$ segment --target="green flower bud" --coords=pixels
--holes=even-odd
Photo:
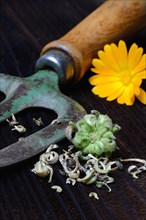
[[[76,148],[82,152],[84,154],[91,154],[97,157],[98,157],[104,154],[105,156],[109,156],[112,152],[116,150],[116,145],[114,133],[119,130],[120,130],[120,126],[116,125],[118,124],[113,124],[111,119],[106,115],[103,115],[96,111],[92,111],[93,113],[85,115],[83,118],[76,123],[70,123],[70,127],[71,125],[75,132],[74,138],[73,136],[72,141],[72,142]]]

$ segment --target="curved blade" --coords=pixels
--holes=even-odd
[[[63,123],[51,125],[27,137],[22,140],[15,143],[7,147],[0,150],[0,168],[12,165],[25,160],[34,156],[40,153],[46,149],[50,144],[55,143],[64,138],[64,130],[67,124],[68,123],[64,121]]]

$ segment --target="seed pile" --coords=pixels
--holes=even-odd
[[[46,152],[41,155],[38,162],[34,166],[32,170],[34,173],[41,177],[49,176],[49,183],[52,182],[53,174],[53,165],[57,163],[61,165],[62,169],[59,170],[60,174],[65,176],[67,185],[68,184],[74,185],[78,182],[88,185],[95,184],[97,188],[102,188],[100,187],[106,186],[109,192],[111,191],[111,187],[108,185],[114,182],[114,178],[110,176],[110,173],[114,172],[114,171],[123,169],[123,162],[137,162],[143,165],[139,167],[135,165],[131,165],[128,169],[129,174],[131,174],[134,178],[138,178],[138,174],[146,170],[146,160],[134,158],[129,159],[111,160],[102,157],[98,158],[94,157],[91,153],[86,156],[86,160],[80,157],[81,153],[80,151],[73,152],[74,148],[74,145],[69,146],[67,151],[63,150],[63,153],[59,154],[55,151],[59,146],[55,144],[54,145],[50,145]],[[93,197],[99,200],[99,198],[96,192],[90,192],[88,197]],[[55,186],[50,188],[56,189],[56,192],[62,192],[62,188],[59,186]]]
[[[142,166],[130,165],[128,169],[128,173],[132,175],[134,178],[138,178],[138,174],[146,170],[146,160],[136,158],[122,159],[110,159],[112,153],[117,149],[116,142],[115,132],[121,129],[117,124],[113,124],[111,119],[107,115],[103,115],[93,109],[90,114],[85,115],[82,119],[75,123],[70,122],[65,131],[66,136],[72,144],[68,148],[68,149],[59,154],[55,151],[60,147],[56,144],[53,144],[49,146],[45,153],[42,154],[32,170],[36,174],[41,177],[49,176],[49,183],[52,182],[53,174],[53,167],[57,162],[62,167],[59,171],[61,175],[64,175],[67,184],[75,185],[78,182],[88,185],[95,184],[98,189],[104,186],[107,187],[109,192],[111,191],[111,187],[108,185],[114,182],[114,178],[110,174],[115,171],[123,169],[124,163],[127,162],[136,162]],[[96,192],[90,192],[88,197],[93,197],[98,200],[99,198]],[[62,188],[56,185],[50,188],[57,190],[55,192],[62,192]]]

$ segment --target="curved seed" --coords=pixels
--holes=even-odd
[[[68,184],[75,185],[76,181],[74,178],[67,178],[66,180],[66,184]]]
[[[90,192],[89,195],[89,197],[94,197],[95,199],[99,199],[99,198],[96,192]]]
[[[47,164],[54,164],[58,162],[58,160],[59,156],[57,152],[53,151],[50,151],[52,152],[42,154],[40,157],[40,160]]]
[[[61,193],[62,192],[62,188],[60,186],[56,185],[55,185],[51,187],[53,189],[57,191],[55,192]]]
[[[26,129],[24,126],[20,125],[15,125],[13,129],[10,130],[15,130],[21,133],[23,133],[27,130]]]

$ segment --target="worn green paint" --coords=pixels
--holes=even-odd
[[[6,95],[6,99],[3,101],[1,109],[1,120],[10,117],[12,113],[15,113],[24,109],[28,107],[34,106],[36,102],[39,104],[39,100],[38,103],[37,101],[39,98],[42,103],[44,98],[45,97],[49,98],[48,97],[51,93],[56,94],[54,93],[59,92],[58,83],[58,78],[56,74],[54,72],[50,73],[50,72],[46,70],[47,71],[40,71],[33,75],[29,77],[25,78],[21,78],[10,76],[6,78],[5,77],[1,83],[3,86],[3,90],[2,90]],[[11,86],[17,87],[16,88],[13,89],[11,94],[9,94],[10,85]],[[5,104],[10,103],[10,106],[5,109],[5,107],[4,109]],[[2,112],[3,107],[4,111]],[[43,105],[43,103],[40,104]]]
[[[53,125],[49,125],[43,129],[31,135],[23,140],[5,148],[0,151],[0,167],[7,166],[21,161],[31,157],[39,153],[47,148],[49,144],[53,143],[64,138],[65,137],[64,130],[67,125],[69,121],[76,121],[80,119],[86,112],[81,105],[61,93],[58,86],[58,76],[55,72],[46,70],[42,70],[37,72],[33,75],[27,78],[23,78],[1,74],[0,75],[0,83],[2,84],[1,91],[5,93],[6,98],[0,105],[0,122],[10,117],[11,117],[12,113],[15,114],[27,108],[34,107],[41,107],[51,109],[55,111],[58,115],[57,120],[61,123]]]

